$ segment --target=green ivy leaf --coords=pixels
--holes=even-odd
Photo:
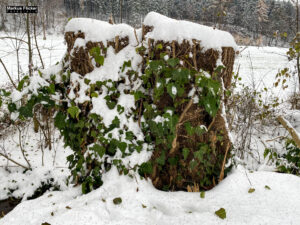
[[[156,49],[159,50],[160,50],[164,47],[163,46],[162,44],[158,44],[157,46],[156,44]]]
[[[91,93],[91,95],[92,98],[97,98],[98,96],[99,95],[95,92]]]
[[[182,152],[183,154],[184,160],[186,160],[189,154],[190,150],[187,148],[183,148]]]
[[[165,157],[165,152],[163,151],[160,156],[160,157],[157,158],[156,161],[158,164],[163,166],[164,164],[165,166],[166,155]]]
[[[148,175],[152,174],[153,170],[152,164],[149,162],[144,162],[146,163],[142,163],[140,166],[138,171],[141,176],[144,176],[145,174]]]
[[[248,191],[248,193],[252,193],[256,191],[255,190],[254,188],[250,188]]]
[[[76,106],[73,106],[69,107],[67,111],[73,119],[77,118],[77,120],[80,112],[80,111],[78,107]]]
[[[21,115],[27,118],[29,117],[33,117],[32,109],[33,109],[31,105],[29,104],[28,104],[25,106],[20,107],[19,111],[20,115]]]
[[[205,192],[201,191],[203,192],[200,192],[200,198],[205,198]]]
[[[106,151],[105,147],[101,146],[98,144],[94,144],[94,145],[91,149],[97,152],[97,153],[100,157],[101,159],[103,157]]]
[[[191,162],[190,160],[189,167],[192,171],[193,169],[194,171],[194,169],[197,165],[198,163],[194,160],[192,160]]]
[[[114,204],[117,205],[118,205],[122,203],[122,200],[119,196],[118,198],[114,198],[113,201]]]
[[[174,100],[176,96],[176,94],[173,94],[173,87],[176,88],[176,93],[177,92],[177,88],[176,87],[175,84],[171,83],[168,83],[167,86],[167,92],[172,98]]]
[[[55,94],[55,85],[52,83],[51,83],[48,90],[49,94]]]
[[[224,208],[220,208],[219,210],[214,213],[220,218],[223,219],[227,218],[226,217],[226,210]]]
[[[172,67],[177,67],[175,66],[179,64],[179,59],[177,58],[171,58],[167,60],[167,63]]]
[[[66,117],[62,112],[58,112],[56,116],[55,115],[54,124],[58,129],[62,130],[61,129],[65,128],[65,121]]]
[[[17,108],[15,103],[9,103],[8,105],[8,109],[11,113],[12,112],[16,111]]]
[[[127,61],[126,60],[123,64],[122,69],[122,71],[123,73],[126,67],[131,67],[131,60]]]
[[[125,151],[127,147],[127,143],[123,142],[121,142],[118,144],[118,148],[122,151],[121,152],[125,153]]]
[[[203,151],[199,150],[199,151],[194,152],[194,158],[198,159],[201,163],[203,160]]]

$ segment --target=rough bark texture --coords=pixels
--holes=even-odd
[[[176,126],[176,136],[173,142],[172,149],[164,149],[164,146],[155,146],[151,160],[153,163],[161,154],[162,150],[168,152],[167,158],[176,157],[179,159],[179,165],[174,166],[167,163],[162,170],[154,163],[153,172],[149,177],[157,189],[164,189],[167,185],[169,190],[207,190],[212,188],[226,176],[226,172],[224,172],[224,166],[230,155],[231,144],[225,119],[221,107],[214,118],[207,113],[204,108],[190,101],[180,104],[176,109],[176,113],[180,116],[180,120]],[[153,60],[160,59],[160,54],[165,53],[171,58],[179,58],[182,62],[182,67],[189,69],[197,70],[201,69],[213,74],[217,66],[217,60],[221,58],[221,60],[225,67],[219,74],[218,80],[223,81],[225,90],[229,88],[231,83],[235,53],[234,49],[229,47],[223,47],[222,52],[212,49],[204,51],[200,41],[194,39],[191,43],[184,40],[181,44],[175,41],[167,42],[147,38],[146,34],[152,31],[153,27],[143,26],[142,31],[142,44],[148,47],[146,52],[140,53],[144,59],[142,67],[142,73],[146,67],[146,61],[149,59]],[[106,46],[112,46],[117,53],[129,44],[128,38],[119,39],[118,36],[106,43],[98,42],[88,42],[85,47],[74,48],[74,44],[77,38],[85,38],[84,33],[80,33],[66,32],[65,37],[68,46],[66,60],[70,61],[71,70],[83,75],[93,71],[94,67],[92,63],[92,58],[89,54],[89,50],[98,45],[106,57]],[[209,146],[210,151],[204,154],[204,162],[199,164],[192,171],[187,164],[196,158],[193,153],[199,150],[199,142]],[[194,127],[205,125],[209,131],[201,135],[188,135],[184,125],[187,121]],[[155,103],[160,111],[165,108],[174,106],[174,100],[165,92],[161,98]],[[183,160],[182,151],[183,148],[187,148],[192,150],[187,159]],[[183,98],[187,98],[189,92],[192,86],[189,83],[185,88],[185,93]],[[162,48],[156,48],[157,44],[162,44]],[[183,179],[177,179],[178,175]],[[226,108],[226,97],[224,100]],[[141,113],[144,111],[141,107]]]
[[[65,35],[65,40],[67,44],[67,51],[66,60],[70,60],[71,72],[76,72],[79,74],[84,76],[85,74],[89,73],[94,70],[94,67],[92,63],[92,58],[89,54],[89,51],[94,47],[100,47],[101,50],[105,57],[106,57],[106,48],[110,46],[111,46],[115,49],[115,53],[117,53],[127,46],[128,46],[129,42],[129,38],[127,37],[123,38],[119,38],[119,36],[116,36],[114,40],[108,41],[106,42],[108,43],[96,42],[90,42],[92,41],[87,42],[85,47],[75,47],[74,49],[74,44],[77,38],[81,38],[83,39],[85,38],[85,34],[81,32],[76,33],[72,32],[66,32]],[[97,68],[101,65],[96,65]],[[72,48],[74,50],[71,52]]]
[[[231,143],[228,132],[227,125],[222,113],[222,108],[221,106],[217,114],[213,119],[202,107],[197,104],[190,104],[188,102],[179,106],[176,110],[179,115],[183,115],[176,127],[176,136],[173,142],[171,151],[167,149],[163,149],[163,146],[156,146],[151,159],[154,165],[153,173],[149,176],[156,188],[163,189],[167,186],[169,190],[197,190],[201,189],[207,190],[212,188],[223,179],[226,174],[224,171],[225,164],[230,155]],[[143,26],[143,40],[148,44],[149,52],[145,57],[144,68],[146,67],[146,59],[156,60],[160,59],[160,53],[167,53],[170,58],[179,58],[182,62],[184,68],[197,70],[201,69],[207,71],[211,74],[214,72],[217,66],[217,61],[221,56],[221,60],[225,67],[219,74],[218,80],[223,81],[225,90],[230,88],[232,76],[235,53],[234,49],[230,47],[223,47],[221,53],[213,49],[209,49],[204,52],[200,41],[194,39],[191,43],[184,40],[180,45],[177,41],[169,42],[164,42],[160,40],[147,39],[146,33],[153,31],[153,27]],[[212,151],[204,154],[205,161],[210,163],[201,163],[192,170],[189,167],[189,163],[195,159],[194,154],[189,154],[187,160],[183,160],[182,153],[183,148],[189,149],[193,153],[199,150],[199,143],[207,144]],[[173,157],[179,158],[179,165],[175,166],[167,163],[162,169],[157,169],[160,167],[155,162],[160,157],[163,150],[169,152],[167,159]],[[208,132],[201,135],[188,135],[184,127],[184,122],[190,122],[193,127],[204,125],[208,128]],[[166,93],[157,104],[159,109],[173,106],[174,103],[171,97]],[[186,97],[191,88],[186,86],[185,97]],[[155,48],[161,43],[162,48]],[[223,107],[226,107],[226,97],[225,99]],[[182,179],[175,179],[180,175]],[[206,168],[209,166],[214,165],[210,168]]]

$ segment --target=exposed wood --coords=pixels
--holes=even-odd
[[[116,36],[115,39],[115,53],[118,53],[119,51],[119,36]]]
[[[300,147],[300,138],[298,133],[297,132],[287,120],[282,116],[278,116],[277,119],[289,133],[292,137],[292,138],[296,144],[299,149]]]
[[[221,182],[224,178],[224,173],[226,161],[229,149],[230,149],[230,142],[227,143],[227,144],[225,153],[223,161],[221,170],[218,182]]]
[[[179,128],[182,124],[183,119],[185,116],[187,112],[190,108],[192,105],[194,100],[193,99],[195,95],[194,93],[193,97],[191,97],[190,101],[189,101],[184,110],[180,116],[178,123],[176,124],[175,133],[175,137],[172,142],[172,147],[169,153],[169,155],[171,155],[175,152],[177,148],[177,144],[178,132]]]

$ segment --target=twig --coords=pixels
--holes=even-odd
[[[196,94],[194,94],[187,105],[186,106],[184,110],[180,116],[178,123],[176,125],[175,132],[175,136],[172,142],[172,147],[169,153],[169,155],[173,154],[175,151],[177,147],[177,140],[178,134],[178,130],[182,123],[182,121],[185,115],[192,105],[193,103],[193,99],[195,95]]]
[[[136,37],[137,45],[135,46],[138,46],[140,44],[137,36],[136,29],[134,29],[135,39]]]
[[[17,87],[14,82],[7,69],[1,58],[0,59],[0,63],[1,63],[9,78],[11,82],[15,89],[17,89]]]
[[[16,126],[19,132],[19,143],[20,149],[22,153],[23,157],[27,163],[29,168],[31,168],[31,165],[28,160],[25,154],[25,151],[22,146],[22,134],[20,128],[17,126]]]
[[[230,146],[230,145],[229,141],[227,144],[225,153],[223,161],[221,170],[219,178],[219,181],[217,182],[221,182],[224,178],[224,172],[225,168],[226,160]]]
[[[141,114],[143,102],[143,99],[141,99],[140,107],[139,109],[139,113],[138,124],[140,128],[141,117]]]
[[[10,158],[6,155],[5,155],[0,152],[0,156],[2,156],[8,160],[21,167],[25,169],[30,169],[30,168],[23,165]]]
[[[41,54],[39,49],[37,40],[36,35],[36,16],[35,16],[33,21],[34,35],[35,42],[38,53],[42,66],[43,70],[44,69],[44,65]]]
[[[11,37],[8,36],[4,37],[0,37],[0,39],[13,39],[18,41],[23,42],[27,44],[28,44],[28,42],[24,40],[14,37]]]
[[[252,184],[250,180],[246,171],[245,169],[245,173],[247,178],[250,185],[251,187],[252,185]]]
[[[270,142],[280,138],[285,139],[283,138],[287,138],[284,136],[278,136],[278,137],[268,140],[266,140],[266,142]]]

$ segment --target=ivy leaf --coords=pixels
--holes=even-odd
[[[14,112],[17,108],[15,103],[9,103],[8,106],[8,108],[10,112]]]
[[[220,218],[223,219],[227,218],[226,217],[226,210],[224,208],[220,208],[219,210],[214,213]]]
[[[97,98],[98,96],[99,95],[95,92],[91,93],[91,95],[92,98]]]
[[[200,161],[200,163],[203,159],[203,151],[199,150],[199,151],[194,152],[194,157]]]
[[[177,89],[175,85],[176,84],[170,83],[168,84],[167,85],[167,93],[171,96],[174,101],[175,98],[177,93]],[[176,88],[176,92],[175,89],[174,88]]]
[[[139,171],[138,171],[141,176],[144,176],[145,174],[148,175],[152,174],[153,168],[152,169],[152,164],[149,162],[144,162],[146,163],[142,163],[139,169]]]
[[[248,191],[248,193],[252,193],[256,191],[255,190],[254,188],[250,188]]]
[[[122,67],[122,71],[123,73],[126,67],[131,67],[131,60],[127,61],[125,61]]]
[[[174,81],[175,79],[176,83],[183,84],[189,83],[188,82],[189,70],[183,68],[179,68],[181,69],[175,70],[172,72],[172,77]]]
[[[29,104],[28,105],[20,107],[19,112],[20,112],[20,116],[21,115],[28,118],[29,117],[33,117],[32,108]]]
[[[182,152],[183,154],[184,160],[186,160],[189,154],[190,150],[187,148],[183,148]]]
[[[172,67],[174,67],[179,64],[179,59],[177,58],[171,58],[167,60],[167,63]]]
[[[76,106],[71,106],[73,107],[69,107],[67,111],[70,115],[71,117],[75,119],[76,118],[78,118],[80,111],[78,107]]]
[[[106,149],[104,147],[97,144],[94,144],[94,145],[91,149],[97,152],[98,155],[102,158],[106,151]]]
[[[193,169],[197,166],[197,162],[195,160],[191,160],[193,161],[190,161],[189,166],[191,170],[195,170]]]
[[[119,196],[118,198],[114,198],[113,201],[114,204],[117,205],[118,205],[122,203],[122,200]]]
[[[201,191],[203,192],[200,192],[200,198],[205,198],[205,192]]]
[[[55,94],[55,85],[52,83],[51,83],[48,89],[49,94]]]
[[[163,151],[160,156],[160,157],[156,159],[156,162],[159,164],[163,166],[164,164],[165,166],[165,159],[166,161],[165,152]]]
[[[162,44],[158,44],[157,46],[156,44],[156,49],[159,50],[160,50],[164,47],[163,46]]]
[[[127,149],[127,144],[125,142],[121,142],[118,144],[118,148],[122,151],[121,152],[125,153],[126,147]]]
[[[54,124],[57,128],[61,130],[62,129],[65,127],[65,121],[66,117],[62,112],[58,112],[54,120]]]

